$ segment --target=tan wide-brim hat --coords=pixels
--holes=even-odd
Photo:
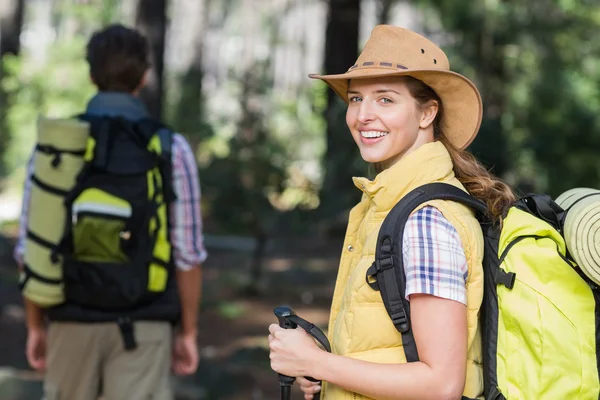
[[[564,225],[564,236],[568,251],[584,274],[597,284],[600,285],[600,190],[588,188],[576,188],[565,192],[554,201],[566,211],[566,215]]]
[[[482,116],[482,102],[480,94],[475,85],[467,78],[450,70],[449,62],[445,53],[436,45],[426,38],[410,30],[390,25],[379,25],[374,28],[357,61],[346,73],[333,75],[310,74],[309,77],[325,81],[344,101],[348,102],[347,91],[350,79],[361,79],[391,76],[410,76],[420,80],[433,89],[442,101],[443,113],[440,126],[447,139],[459,149],[464,149],[473,141],[480,127]]]

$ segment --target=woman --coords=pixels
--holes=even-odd
[[[284,330],[275,324],[270,326],[271,365],[276,372],[295,377],[310,376],[323,381],[322,396],[323,400],[392,399],[446,399],[475,398],[483,394],[481,341],[478,316],[483,294],[483,239],[480,226],[471,210],[457,203],[448,201],[431,201],[410,216],[401,241],[406,278],[406,296],[411,305],[411,323],[419,354],[420,362],[406,363],[401,337],[387,314],[379,293],[366,284],[365,273],[373,261],[378,231],[386,215],[401,198],[417,186],[432,182],[445,182],[466,190],[486,203],[495,218],[515,199],[509,187],[489,174],[474,158],[463,150],[474,138],[479,128],[482,114],[481,98],[475,86],[466,78],[449,70],[448,59],[442,50],[425,38],[409,30],[391,26],[376,26],[358,60],[345,74],[310,77],[322,79],[348,103],[346,122],[364,160],[375,165],[378,173],[374,180],[354,178],[355,185],[364,193],[361,202],[351,211],[332,304],[329,326],[332,353],[321,351],[303,330]],[[322,388],[300,377],[298,378],[307,400]]]

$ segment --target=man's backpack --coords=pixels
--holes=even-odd
[[[171,154],[172,132],[157,122],[147,119],[133,123],[122,118],[80,116],[91,124],[91,132],[84,160],[85,164],[74,187],[65,200],[67,215],[63,239],[52,256],[63,256],[63,273],[66,299],[83,306],[104,309],[126,309],[150,302],[165,290],[171,266],[171,248],[168,237],[168,203],[174,198],[171,186]]]
[[[419,361],[418,353],[410,325],[410,304],[405,298],[405,278],[400,243],[407,220],[416,207],[430,200],[439,199],[459,202],[473,209],[481,224],[485,240],[484,269],[484,297],[480,316],[483,335],[483,359],[485,400],[518,399],[600,399],[600,290],[576,265],[569,256],[562,234],[565,211],[546,195],[529,195],[516,202],[507,212],[500,227],[488,220],[486,206],[458,188],[442,183],[433,183],[417,188],[403,198],[391,211],[383,222],[378,238],[375,261],[367,272],[367,281],[373,289],[379,290],[386,308],[396,328],[401,334],[406,357],[409,362]]]
[[[68,190],[55,191],[46,183],[33,180],[35,185],[55,197],[60,197],[65,210],[59,237],[41,237],[30,231],[28,239],[50,250],[51,265],[63,267],[61,277],[58,281],[64,293],[64,301],[98,310],[123,312],[149,303],[164,293],[172,273],[171,247],[168,236],[169,218],[167,204],[175,198],[171,184],[171,157],[172,131],[161,124],[149,119],[132,122],[120,117],[106,117],[83,115],[78,118],[90,124],[86,149],[80,153],[68,154],[53,146],[47,146],[37,151],[51,154],[51,168],[61,171],[63,161],[69,163],[69,157],[83,157],[83,165],[76,175],[76,179]],[[43,279],[40,273],[32,273],[33,268],[28,268],[30,276],[21,283],[24,287],[28,278]],[[36,293],[30,289],[31,298],[35,298]]]

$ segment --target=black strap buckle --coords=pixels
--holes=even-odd
[[[394,265],[393,257],[392,256],[389,256],[378,259],[376,259],[374,263],[376,272],[377,273],[381,272],[393,267]]]
[[[138,347],[135,339],[134,328],[132,321],[129,317],[119,317],[117,320],[118,327],[119,327],[124,344],[126,350],[133,350]]]
[[[392,312],[391,317],[392,321],[397,328],[401,333],[407,332],[410,328],[410,325],[405,311],[403,308],[393,313]]]
[[[506,288],[511,289],[514,287],[515,280],[516,276],[516,274],[512,272],[507,272],[502,269],[503,268],[498,267],[495,274],[495,280],[496,284],[501,284],[505,286]]]
[[[379,286],[377,282],[378,274],[384,271],[394,267],[393,257],[390,254],[390,256],[379,258],[381,259],[376,259],[368,269],[365,276],[367,284],[373,289],[379,291]]]

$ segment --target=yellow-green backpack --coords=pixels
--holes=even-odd
[[[387,310],[397,329],[401,334],[408,362],[418,361],[418,353],[410,325],[410,306],[405,297],[405,281],[401,250],[392,239],[402,237],[404,226],[411,212],[422,203],[436,199],[460,202],[476,210],[484,233],[485,249],[483,266],[485,286],[481,317],[484,359],[484,394],[486,400],[517,399],[538,400],[557,399],[598,400],[600,396],[599,372],[600,368],[600,291],[597,285],[583,273],[569,255],[562,233],[565,211],[547,195],[529,195],[518,200],[504,216],[501,226],[491,223],[486,215],[486,206],[463,191],[453,186],[441,183],[433,183],[415,189],[401,200],[388,215],[380,230],[375,261],[367,273],[367,280],[373,289],[380,291]]]

